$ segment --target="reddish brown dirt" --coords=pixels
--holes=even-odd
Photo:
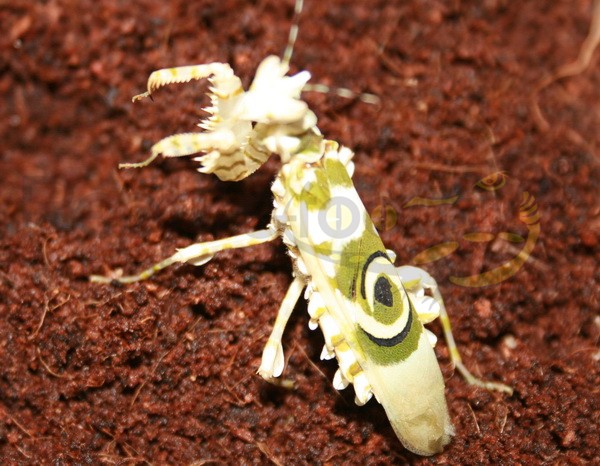
[[[323,337],[308,330],[305,304],[299,305],[283,339],[289,359],[283,376],[295,382],[294,391],[271,386],[255,375],[264,343],[290,279],[290,264],[281,243],[222,253],[204,267],[175,266],[149,281],[122,287],[88,283],[88,274],[139,270],[192,242],[224,237],[264,227],[270,216],[269,184],[280,164],[274,159],[249,179],[232,185],[194,171],[192,161],[160,161],[143,170],[118,171],[117,162],[143,160],[153,140],[192,129],[205,102],[203,84],[170,87],[157,93],[154,100],[131,104],[131,96],[143,90],[149,71],[167,66],[226,60],[248,84],[260,59],[284,49],[292,10],[291,1],[100,2],[1,2],[0,137],[0,454],[3,464],[405,464],[597,464],[600,449],[599,350],[600,122],[598,53],[587,72],[549,85],[539,95],[540,107],[550,126],[541,132],[530,103],[535,84],[577,56],[591,21],[591,1],[513,2],[498,0],[462,2],[306,1],[292,68],[311,70],[313,81],[375,93],[383,99],[380,107],[328,95],[306,94],[325,134],[357,151],[355,183],[370,212],[382,204],[398,214],[398,223],[385,230],[384,239],[404,264],[423,249],[473,231],[528,231],[515,219],[522,192],[530,192],[539,203],[541,234],[531,257],[516,275],[497,285],[470,289],[451,284],[450,277],[486,271],[517,255],[520,244],[461,242],[458,252],[425,267],[439,280],[467,366],[482,377],[504,381],[516,389],[512,397],[471,387],[450,369],[444,340],[436,347],[446,379],[447,399],[457,434],[444,453],[425,460],[402,449],[377,402],[355,407],[351,388],[340,394],[330,384],[337,365],[318,361]],[[485,193],[472,188],[481,177],[505,169],[507,185],[486,203]],[[402,208],[413,196],[446,197],[461,194],[455,206]]]

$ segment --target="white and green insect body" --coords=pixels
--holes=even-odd
[[[92,281],[130,283],[146,279],[162,269],[176,263],[204,264],[220,251],[264,243],[281,237],[293,260],[294,277],[280,307],[264,350],[258,373],[267,381],[282,375],[285,363],[281,339],[285,326],[303,290],[309,302],[310,328],[321,327],[325,342],[321,359],[336,358],[340,366],[333,379],[334,388],[342,389],[353,383],[358,405],[366,404],[373,395],[383,406],[396,433],[406,448],[423,456],[440,452],[454,434],[444,395],[444,381],[433,350],[436,338],[424,325],[439,317],[448,343],[452,363],[471,384],[512,393],[509,386],[477,379],[464,366],[453,338],[447,313],[435,280],[424,270],[409,266],[394,267],[395,254],[385,248],[350,179],[354,169],[352,151],[324,138],[317,126],[317,118],[300,96],[311,75],[306,71],[286,76],[297,25],[290,31],[290,43],[283,60],[273,56],[263,60],[249,89],[245,90],[228,64],[214,63],[159,70],[150,75],[147,92],[133,99],[145,97],[162,86],[205,78],[209,79],[211,106],[205,109],[210,115],[199,124],[203,131],[169,136],[154,144],[149,159],[140,163],[121,164],[121,167],[143,167],[159,156],[175,157],[199,154],[200,172],[211,173],[226,181],[237,181],[247,177],[260,167],[272,153],[278,155],[283,165],[272,187],[274,202],[271,224],[264,229],[214,241],[193,244],[135,275],[91,276]],[[296,15],[301,9],[302,1],[296,0]]]
[[[343,147],[338,153],[334,143],[327,142],[328,149],[317,163],[291,162],[282,172],[274,187],[277,208],[285,207],[284,219],[289,227],[283,233],[294,260],[296,274],[303,276],[308,283],[309,310],[313,329],[318,323],[326,340],[321,358],[328,359],[336,356],[340,367],[334,377],[334,388],[343,389],[350,383],[354,384],[357,404],[365,404],[373,394],[384,407],[396,433],[406,447],[415,453],[429,455],[440,451],[448,443],[453,432],[444,395],[444,383],[432,346],[432,341],[421,320],[429,321],[439,312],[433,299],[422,296],[409,297],[393,264],[351,181],[348,170],[352,170],[351,151]],[[277,191],[285,194],[279,198]]]

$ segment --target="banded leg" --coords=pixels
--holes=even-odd
[[[294,308],[305,286],[305,282],[301,278],[296,277],[289,287],[279,310],[270,336],[263,351],[261,364],[257,372],[265,380],[270,381],[274,378],[280,376],[284,368],[284,355],[281,340],[285,327]]]
[[[100,283],[109,283],[114,280],[126,284],[144,280],[155,274],[157,272],[175,263],[190,263],[197,266],[203,265],[211,259],[218,252],[229,249],[242,248],[260,244],[271,241],[278,236],[278,232],[273,229],[266,229],[213,241],[193,244],[185,248],[179,250],[173,255],[152,266],[136,275],[126,276],[120,278],[107,276],[93,275],[90,276],[90,281]]]
[[[429,290],[432,294],[433,298],[439,306],[439,316],[440,320],[448,347],[452,363],[470,385],[475,385],[490,390],[495,390],[507,393],[512,396],[513,389],[505,384],[495,382],[485,381],[476,377],[468,370],[464,364],[452,333],[451,324],[444,303],[443,298],[438,288],[437,282],[425,270],[412,266],[396,267],[402,279],[408,289],[415,289],[420,288]]]
[[[164,138],[152,146],[151,151],[151,155],[143,161],[138,163],[120,163],[118,168],[141,168],[147,166],[157,158],[161,154],[165,157],[177,157],[186,156],[198,153],[202,151],[217,151],[226,153],[232,151],[235,147],[237,143],[235,134],[229,130],[220,130],[198,133],[185,133],[177,134]]]
[[[222,91],[217,94],[234,94],[242,90],[241,86],[241,82],[234,74],[229,64],[216,62],[212,63],[161,69],[151,73],[147,83],[147,92],[137,95],[132,98],[132,102],[151,96],[152,92],[165,85],[176,83],[184,83],[214,76],[216,91]],[[226,96],[220,96],[222,99]]]
[[[208,77],[210,84],[211,106],[205,109],[212,116],[199,125],[206,129],[213,129],[213,125],[219,123],[222,118],[218,115],[222,102],[230,101],[244,94],[241,81],[234,73],[228,64],[215,62],[207,64],[177,67],[158,70],[151,73],[147,83],[147,91],[132,98],[133,102],[151,96],[152,92],[163,86],[174,83],[183,83]],[[180,134],[165,138],[153,146],[150,157],[139,163],[121,163],[118,168],[140,168],[148,165],[160,154],[171,157],[189,155],[205,150],[227,151],[232,152],[238,142],[233,131],[231,129],[220,131],[210,131],[198,134]],[[251,128],[249,121],[247,131]]]

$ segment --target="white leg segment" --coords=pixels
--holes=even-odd
[[[281,340],[285,327],[294,308],[305,286],[305,281],[297,276],[289,287],[279,310],[270,336],[263,351],[261,364],[257,372],[263,378],[268,381],[280,376],[283,371],[285,360]]]

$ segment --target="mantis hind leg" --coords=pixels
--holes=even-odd
[[[397,268],[403,282],[408,291],[411,291],[418,295],[423,293],[427,290],[431,293],[432,297],[439,306],[439,317],[448,347],[452,364],[461,374],[469,384],[474,385],[490,390],[494,390],[512,394],[514,390],[507,385],[497,382],[486,381],[476,377],[468,370],[464,364],[453,335],[450,320],[444,304],[444,302],[436,281],[425,270],[412,266],[404,266]],[[420,317],[421,320],[427,322],[427,320]]]
[[[278,232],[274,229],[266,229],[213,241],[193,244],[185,248],[179,250],[171,256],[134,275],[118,277],[95,275],[90,275],[90,281],[100,283],[110,283],[114,281],[125,284],[131,283],[144,280],[150,277],[159,271],[175,263],[190,263],[197,266],[203,265],[207,262],[218,252],[229,249],[242,248],[260,244],[271,241],[278,236]]]

